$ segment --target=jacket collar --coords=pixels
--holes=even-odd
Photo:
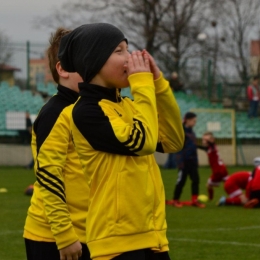
[[[71,104],[76,102],[79,96],[80,95],[76,92],[68,88],[61,85],[58,85],[57,90],[58,88],[58,93],[56,94],[62,97],[62,98],[66,100],[70,103],[71,103]]]
[[[99,100],[106,99],[116,103],[121,102],[120,90],[115,88],[112,89],[96,85],[83,82],[81,83],[79,83],[79,88],[80,90],[79,95],[83,97],[98,99]]]

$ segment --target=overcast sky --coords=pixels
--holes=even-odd
[[[25,42],[28,40],[31,42],[42,43],[48,41],[50,32],[46,29],[37,30],[33,28],[32,22],[35,17],[40,16],[47,16],[51,11],[54,7],[58,7],[62,5],[67,0],[0,0],[0,31],[3,31],[9,37],[10,41],[19,42]]]

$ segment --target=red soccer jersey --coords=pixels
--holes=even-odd
[[[260,166],[259,166],[257,167],[256,167],[253,174],[252,179],[249,183],[247,188],[247,192],[260,190]]]
[[[251,172],[238,172],[229,176],[227,180],[225,181],[224,188],[226,192],[229,196],[231,198],[239,196],[243,193],[242,190],[245,190],[248,184],[251,179]]]
[[[251,174],[251,172],[236,172],[229,176],[225,183],[225,186],[228,185],[226,186],[230,185],[235,186],[240,189],[245,190],[249,180],[250,180]]]
[[[260,93],[259,86],[249,85],[247,88],[247,95],[249,100],[253,100],[257,101],[260,100]]]
[[[213,174],[218,173],[226,172],[226,168],[222,160],[220,159],[218,151],[216,146],[215,143],[210,143],[207,149],[208,160]]]

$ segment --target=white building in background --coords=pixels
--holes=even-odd
[[[46,84],[52,82],[50,83],[54,83],[54,81],[51,73],[49,67],[49,63],[47,55],[46,55],[42,58],[38,58],[30,59],[30,85],[32,86],[36,86],[38,82],[39,83],[43,83]]]
[[[260,40],[252,40],[250,44],[250,72],[253,76],[254,75],[260,74]]]

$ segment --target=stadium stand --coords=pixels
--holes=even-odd
[[[22,90],[17,86],[10,87],[7,82],[0,82],[0,136],[14,136],[18,135],[18,131],[6,129],[5,115],[6,111],[28,111],[31,115],[36,115],[45,102],[43,96],[53,96],[56,92],[56,86],[51,83],[46,84],[41,83],[37,84],[37,93],[33,94],[30,90]],[[236,136],[240,139],[253,139],[260,138],[260,120],[256,119],[249,119],[247,116],[247,112],[236,112]],[[230,118],[223,113],[215,113],[217,114],[205,113],[198,118],[199,122],[196,127],[196,135],[201,136],[207,129],[205,128],[206,122],[212,121],[220,122],[222,130],[217,133],[216,138],[230,138],[232,133],[231,132]],[[213,104],[206,99],[203,99],[193,95],[189,95],[183,92],[176,92],[175,96],[180,107],[182,115],[190,110],[199,108],[210,109],[223,109],[223,105],[221,103]],[[121,95],[133,98],[129,88],[121,90]]]
[[[214,133],[216,138],[231,138],[232,132],[232,128],[230,122],[230,118],[228,114],[222,113],[214,113],[216,114],[208,113],[204,113],[198,119],[198,123],[195,129],[197,136],[202,136],[205,131],[207,131],[206,126],[206,122],[214,121],[215,122],[220,122],[221,128],[222,130],[217,133]],[[260,138],[260,120],[256,119],[249,119],[246,112],[237,112],[235,121],[236,127],[236,137],[240,139],[251,139]],[[187,94],[183,92],[176,92],[175,95],[181,111],[182,117],[188,111],[195,109],[222,109],[224,108],[222,103],[217,103],[213,104],[206,99],[200,98],[196,96]],[[121,91],[121,95],[124,96],[132,97],[129,87]]]
[[[33,95],[32,91],[26,90],[21,91],[18,86],[14,86],[10,87],[6,82],[0,82],[0,105],[1,103],[0,110],[0,136],[16,136],[19,134],[18,131],[6,129],[6,112],[9,111],[27,111],[31,114],[37,114],[39,110],[45,102],[42,96],[38,94]]]
[[[37,83],[36,87],[38,92],[43,94],[47,94],[49,96],[53,96],[56,92],[57,88],[56,87],[53,83],[47,83],[46,85],[43,83]]]
[[[260,139],[260,120],[258,119],[249,119],[246,112],[241,112],[240,113],[236,113],[236,128],[237,138],[242,139]]]

